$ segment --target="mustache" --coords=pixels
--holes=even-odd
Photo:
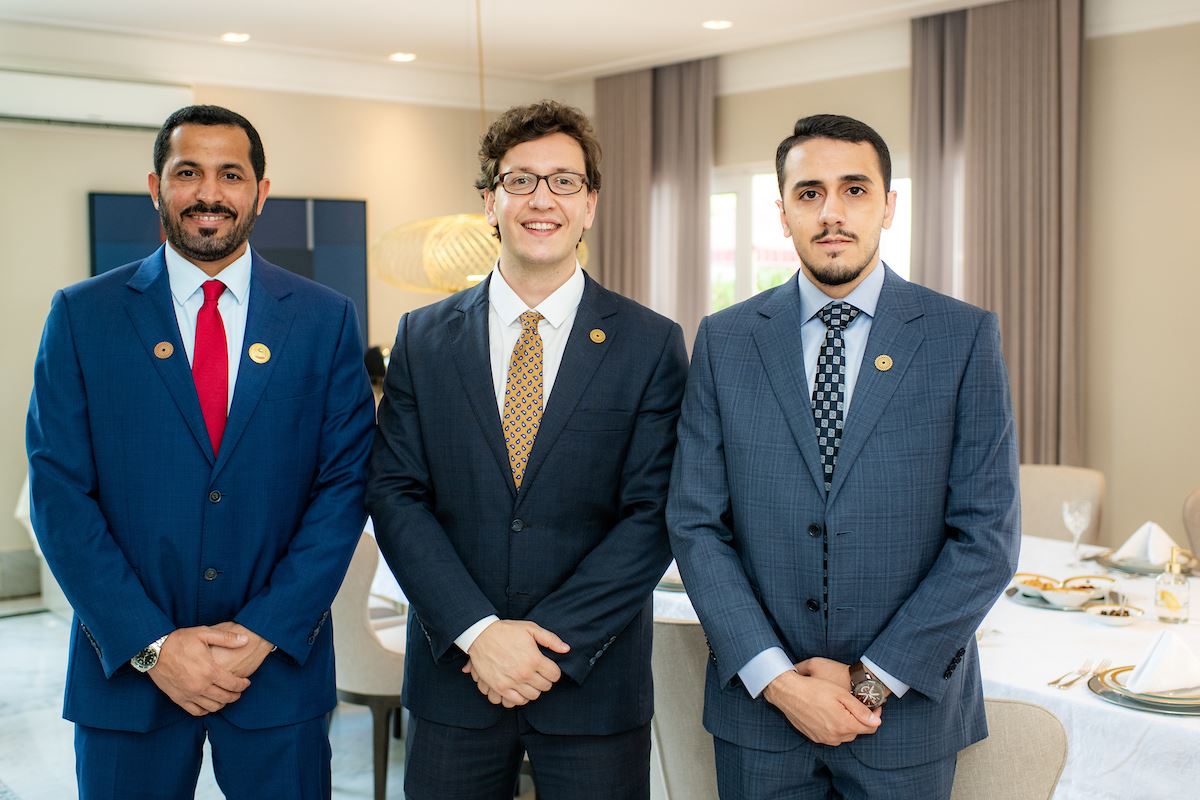
[[[234,210],[226,206],[219,204],[214,204],[196,203],[180,212],[180,216],[186,216],[190,214],[225,214],[231,217],[231,219],[236,219],[238,215]]]
[[[848,239],[852,241],[858,241],[858,236],[846,230],[841,228],[831,231],[827,228],[812,238],[814,243],[819,241],[832,235]]]

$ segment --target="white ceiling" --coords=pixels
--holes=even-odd
[[[490,75],[549,82],[575,80],[644,67],[864,28],[996,0],[782,0],[592,0],[482,0],[485,66]],[[212,43],[226,30],[251,33],[251,42],[229,47],[383,63],[390,52],[416,52],[420,66],[474,72],[477,68],[475,0],[243,0],[208,0],[200,4],[154,0],[0,0],[0,20],[195,43]],[[707,19],[729,19],[735,25],[727,31],[708,31],[699,24]]]

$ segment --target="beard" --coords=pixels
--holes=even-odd
[[[801,262],[808,272],[822,284],[828,286],[840,286],[855,281],[875,259],[878,253],[878,239],[876,239],[870,251],[860,263],[845,262],[840,254],[821,264],[812,263],[804,258],[804,254],[799,254]],[[840,228],[832,233],[859,243],[858,236]],[[813,243],[830,235],[830,231],[826,230],[812,238]]]
[[[229,207],[219,204],[210,205],[198,203],[188,207],[178,214],[173,214],[160,196],[158,202],[160,218],[167,242],[180,254],[194,261],[209,262],[219,261],[233,254],[246,243],[256,221],[258,200],[257,195],[254,202],[250,207],[244,219],[239,219],[239,215]],[[184,228],[182,218],[191,213],[227,214],[234,223],[232,229],[225,236],[219,236],[214,229],[202,229],[198,235],[189,234]]]

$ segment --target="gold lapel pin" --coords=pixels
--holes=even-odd
[[[167,341],[162,341],[154,346],[154,353],[157,358],[165,360],[171,357],[174,351],[173,345]]]
[[[606,339],[606,335],[604,331],[598,328],[590,330],[589,336],[592,342],[599,344],[604,342]]]
[[[890,370],[893,365],[893,360],[889,355],[881,354],[875,358],[874,363],[877,370],[884,372]]]
[[[265,344],[259,343],[254,343],[249,347],[248,352],[249,358],[256,363],[263,364],[270,360],[271,354],[270,350]]]

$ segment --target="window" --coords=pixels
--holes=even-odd
[[[715,311],[780,284],[794,274],[799,265],[791,239],[783,235],[776,201],[779,197],[775,172],[760,169],[720,171],[714,175],[710,200],[710,311]],[[906,280],[909,274],[911,214],[911,179],[893,177],[892,188],[897,194],[896,210],[891,228],[882,232],[880,247],[882,259]]]

